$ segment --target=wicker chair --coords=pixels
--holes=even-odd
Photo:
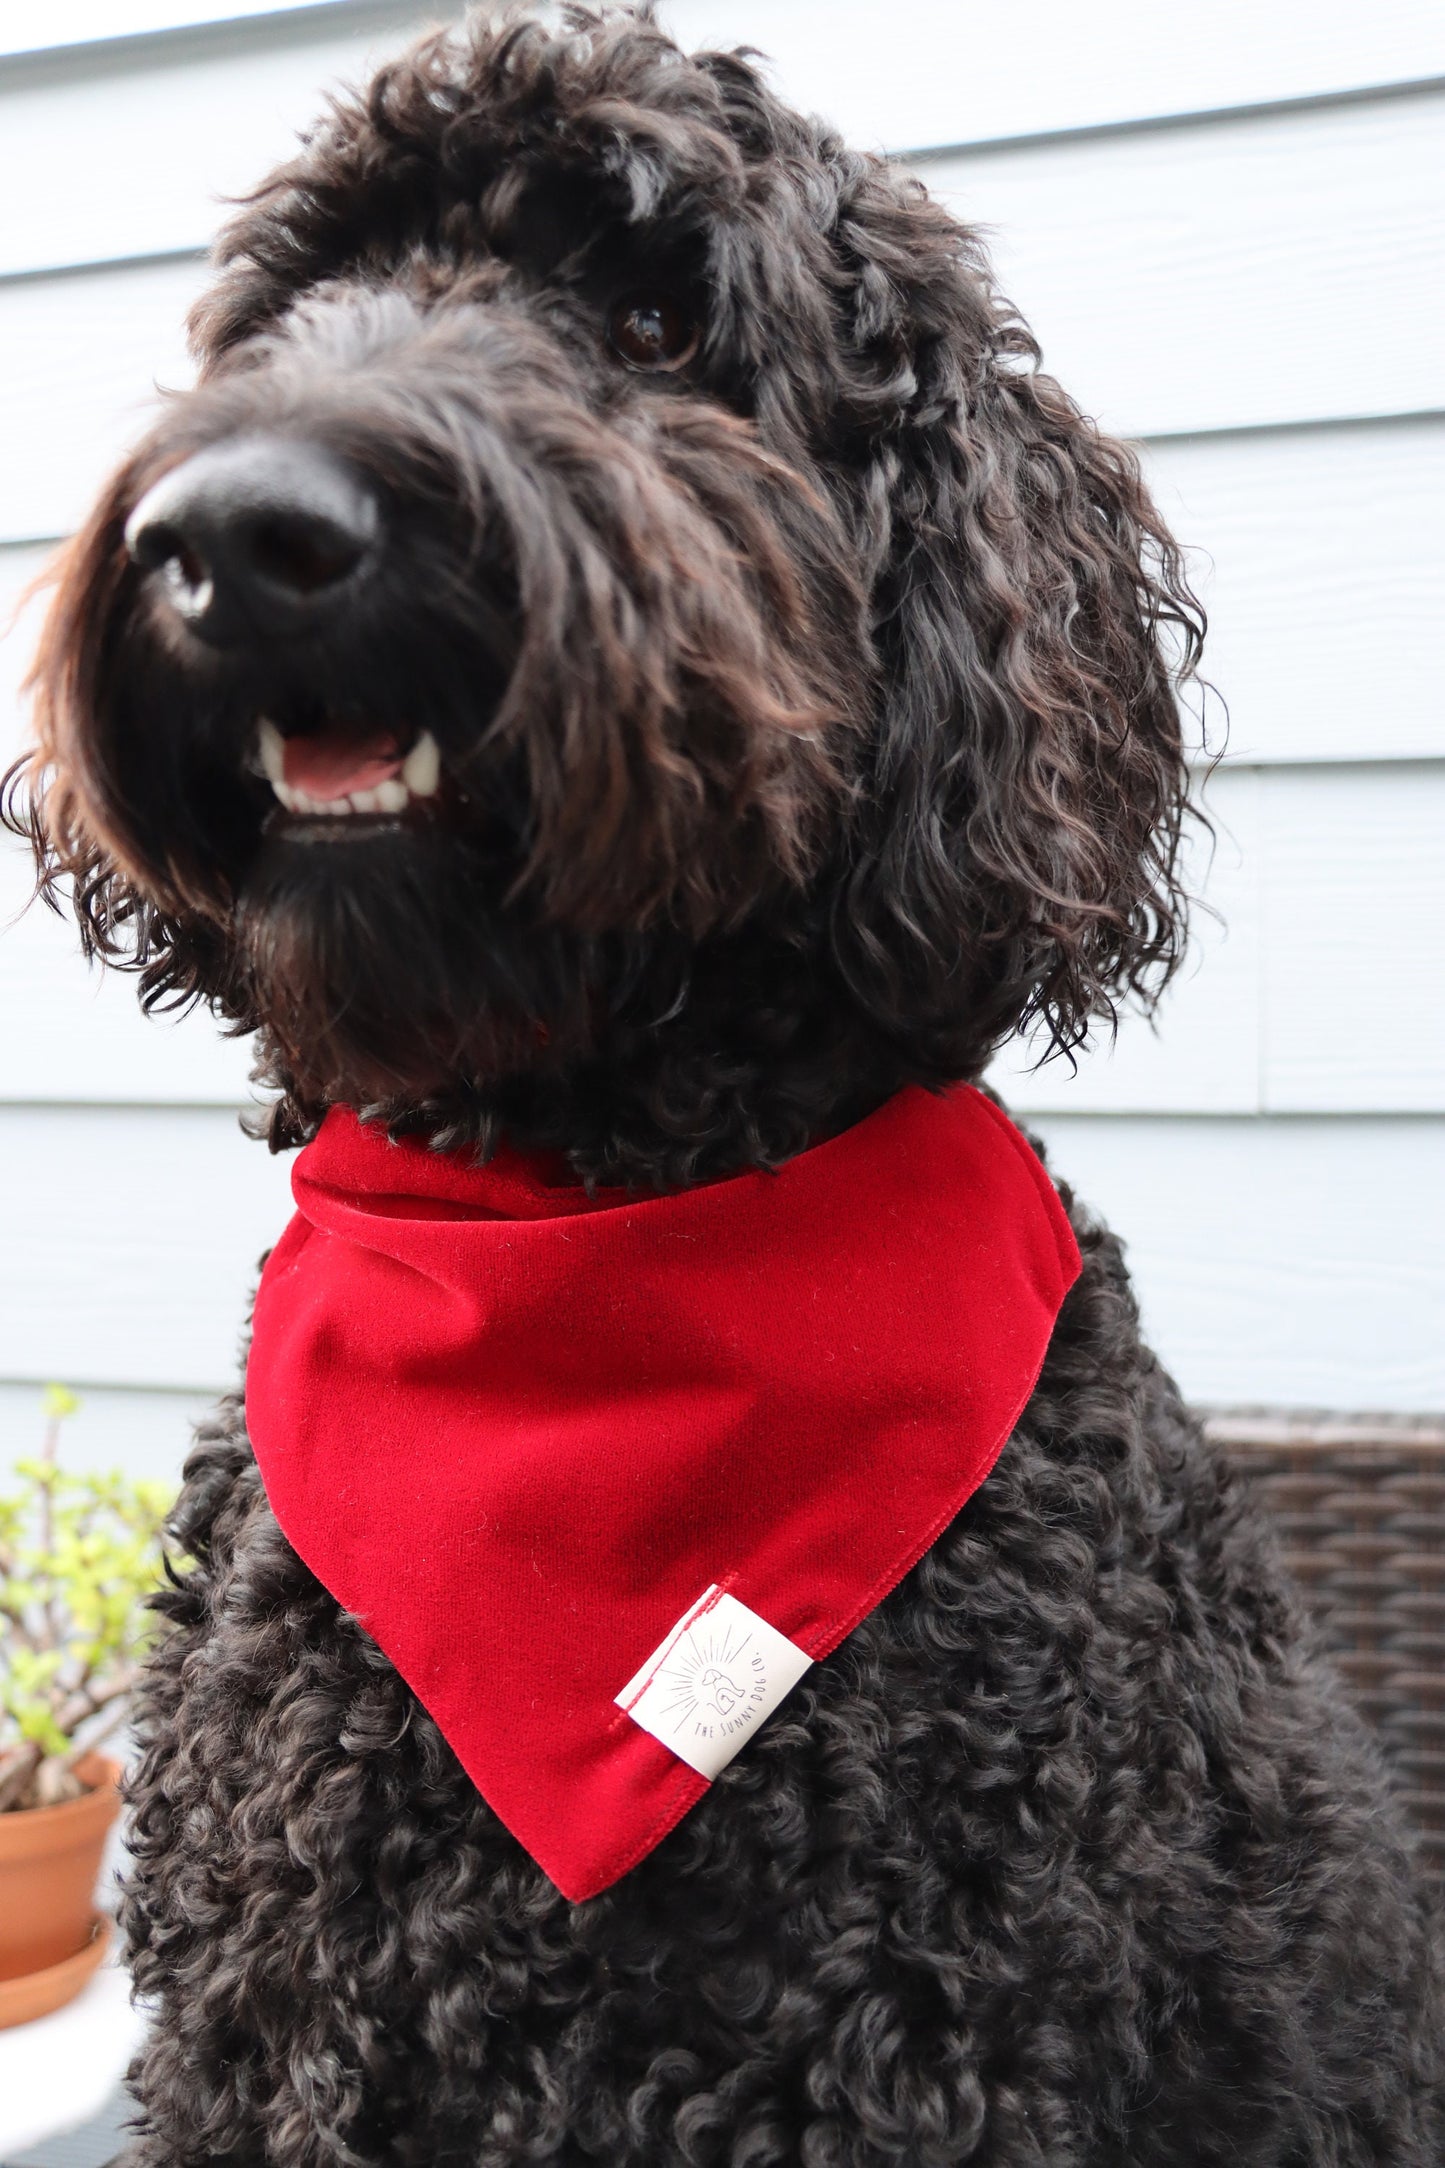
[[[1445,1886],[1445,1420],[1236,1410],[1206,1411],[1207,1428],[1263,1498],[1280,1530],[1285,1556],[1363,1713],[1376,1725],[1406,1808],[1419,1830],[1426,1869],[1438,1886]]]

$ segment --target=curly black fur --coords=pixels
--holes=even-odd
[[[1030,1408],[992,1477],[903,1585],[802,1685],[663,1847],[601,1898],[569,1906],[488,1811],[409,1690],[299,1563],[270,1515],[235,1404],[205,1432],[189,1464],[179,1532],[201,1564],[165,1602],[174,1627],[156,1667],[133,1794],[135,1859],[126,1911],[138,1985],[164,2013],[139,2077],[150,2130],[136,2168],[209,2161],[497,2168],[530,2161],[640,2168],[958,2168],[1436,2168],[1444,2135],[1430,1927],[1367,1740],[1307,1638],[1256,1520],[1143,1347],[1116,1242],[1076,1216],[1085,1261]]]
[[[907,177],[782,108],[742,56],[681,56],[650,20],[575,9],[433,37],[345,101],[234,221],[194,328],[203,377],[117,474],[65,564],[38,670],[40,746],[10,798],[52,895],[68,880],[91,949],[139,970],[147,1003],[198,998],[261,1039],[283,1144],[339,1100],[448,1145],[555,1145],[583,1178],[664,1187],[783,1159],[913,1082],[974,1078],[1002,1039],[1037,1016],[1061,1049],[1169,974],[1184,938],[1176,856],[1186,796],[1175,681],[1194,666],[1203,625],[1131,454],[1101,437],[1048,377],[970,235]],[[1140,1339],[1116,1244],[1078,1217],[1085,1260],[1028,1411],[985,1488],[891,1597],[807,1681],[669,1839],[603,1897],[569,1906],[495,1820],[410,1692],[285,1544],[262,1494],[237,1401],[202,1431],[176,1522],[194,1564],[171,1587],[142,1717],[125,1930],[157,2023],[134,2077],[143,2123],[134,2168],[513,2168],[524,2162],[735,2168],[1438,2168],[1445,2128],[1432,1931],[1374,1754],[1311,1645],[1267,1540]],[[311,641],[218,655],[188,636],[122,539],[146,488],[195,452],[260,429],[319,443],[370,478],[389,539],[364,609]],[[321,849],[287,829],[246,761],[260,711],[301,735],[336,717],[426,719],[448,777],[434,818],[377,824]],[[685,366],[640,377],[607,347],[609,311],[657,292],[697,336]]]

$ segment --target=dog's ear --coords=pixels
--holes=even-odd
[[[1080,1044],[1092,1017],[1112,1018],[1123,995],[1153,1000],[1182,955],[1185,927],[1178,855],[1188,780],[1175,690],[1197,661],[1204,620],[1130,451],[1103,436],[1039,367],[1035,341],[993,287],[980,243],[892,168],[858,162],[841,204],[837,238],[851,273],[853,355],[894,410],[878,427],[856,501],[860,532],[873,555],[882,700],[836,925],[837,954],[855,994],[880,1026],[944,1073],[969,1074],[1008,1033],[1037,1018],[1060,1049]]]

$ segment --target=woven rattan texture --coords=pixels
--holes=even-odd
[[[1445,1423],[1437,1419],[1284,1417],[1233,1411],[1210,1415],[1207,1426],[1263,1500],[1278,1527],[1287,1560],[1358,1704],[1380,1734],[1408,1812],[1421,1834],[1424,1857],[1433,1879],[1445,1886]]]

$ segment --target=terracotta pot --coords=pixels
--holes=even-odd
[[[90,1787],[82,1797],[54,1806],[0,1813],[0,2008],[8,2013],[17,2000],[8,1983],[18,1990],[27,1979],[41,1993],[44,2009],[57,2008],[77,1991],[103,1954],[108,1932],[94,1911],[94,1895],[107,1833],[119,1810],[119,1764],[94,1753],[77,1764],[76,1775]],[[19,2023],[22,2016],[4,2014],[0,2022]],[[23,2011],[25,2017],[43,2014],[41,2007]],[[42,1982],[36,1975],[64,1975]]]
[[[102,1914],[93,1914],[91,1939],[81,1951],[57,1965],[0,1982],[0,2030],[47,2016],[75,1998],[103,1960],[112,1935],[111,1921]]]

